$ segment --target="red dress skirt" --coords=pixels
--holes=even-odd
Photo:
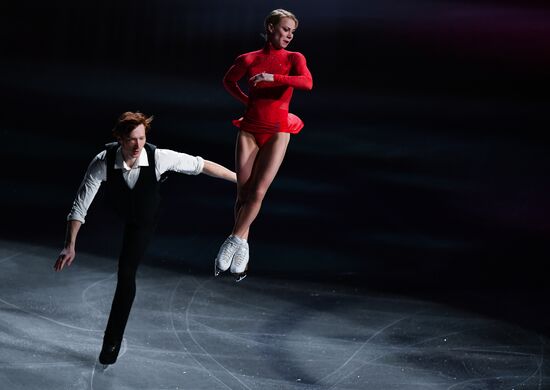
[[[297,134],[301,131],[304,126],[303,121],[297,116],[291,113],[288,113],[288,124],[287,128],[284,132],[293,134]],[[271,137],[279,131],[267,131],[262,129],[257,132],[252,129],[246,131],[249,132],[254,136],[259,147],[263,146]],[[239,128],[241,127],[241,122],[243,121],[243,117],[232,121],[233,125]]]

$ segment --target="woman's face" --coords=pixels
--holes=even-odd
[[[293,35],[296,29],[296,24],[294,20],[287,17],[283,17],[277,25],[268,24],[269,39],[270,43],[277,49],[283,48],[283,49],[287,47],[293,38]]]

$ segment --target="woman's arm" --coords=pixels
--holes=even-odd
[[[238,84],[238,81],[244,76],[246,72],[246,68],[243,56],[238,56],[235,62],[229,69],[226,73],[223,79],[223,84],[227,91],[234,97],[241,102],[246,105],[248,104],[248,97],[242,90]]]
[[[258,87],[273,87],[283,85],[289,86],[298,89],[311,90],[313,85],[311,73],[307,67],[306,60],[302,53],[294,53],[292,75],[271,74],[263,72],[252,77],[250,80],[253,86],[257,87],[259,82],[267,82]]]
[[[313,85],[312,76],[307,66],[306,60],[304,56],[300,53],[295,52],[293,60],[294,64],[292,71],[293,75],[284,75],[274,74],[274,82],[279,84],[286,85],[293,87],[297,89],[311,90]]]

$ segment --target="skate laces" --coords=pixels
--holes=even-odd
[[[219,268],[223,270],[227,269],[230,265],[232,261],[234,254],[238,250],[239,244],[229,237],[224,241],[221,247],[216,258],[216,264]]]
[[[222,256],[226,256],[233,252],[234,252],[239,249],[238,248],[239,244],[228,238],[224,244],[223,245],[222,252]]]
[[[244,244],[239,244],[239,246],[234,256],[233,260],[236,266],[238,267],[242,265],[247,259],[248,250],[248,246],[247,243],[242,243]]]

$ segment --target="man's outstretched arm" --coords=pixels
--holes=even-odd
[[[69,267],[72,263],[76,255],[75,250],[76,239],[80,228],[82,224],[80,221],[74,220],[69,220],[67,223],[66,235],[65,240],[64,247],[59,255],[55,264],[54,265],[54,270],[57,272],[62,270],[65,266]]]
[[[54,271],[61,271],[66,266],[70,266],[74,259],[75,255],[75,249],[76,239],[81,225],[85,222],[85,218],[88,209],[101,185],[102,181],[106,180],[105,150],[96,156],[90,164],[83,180],[78,190],[70,212],[67,218],[67,226],[64,247],[58,257],[54,266]]]
[[[237,181],[236,177],[236,173],[228,169],[223,166],[216,163],[208,160],[204,160],[204,165],[201,173],[214,177],[227,180],[236,183]]]

